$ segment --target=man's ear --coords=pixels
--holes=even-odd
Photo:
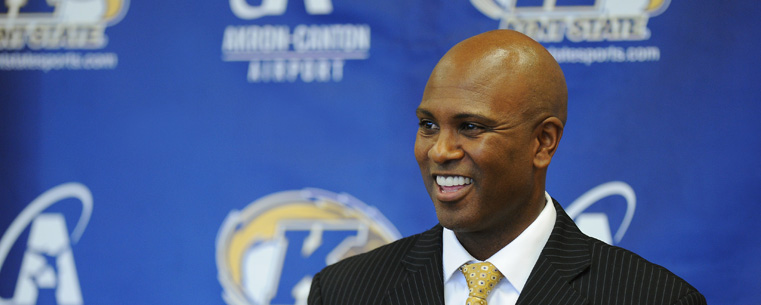
[[[556,117],[549,117],[540,123],[535,130],[534,137],[535,135],[536,147],[534,157],[534,166],[537,168],[541,168],[546,169],[549,165],[554,154],[557,149],[560,140],[562,136],[564,126],[561,120]]]

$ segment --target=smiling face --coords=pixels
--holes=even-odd
[[[506,103],[495,103],[493,99],[478,92],[460,88],[434,86],[426,90],[426,97],[418,108],[420,127],[416,138],[415,153],[427,189],[434,203],[439,220],[442,225],[456,231],[478,231],[499,225],[500,221],[511,219],[513,215],[519,215],[531,200],[534,178],[532,143],[533,125],[522,119]]]
[[[542,90],[548,80],[541,70],[545,69],[535,54],[536,45],[508,44],[497,42],[487,33],[477,36],[457,45],[444,56],[432,73],[417,111],[420,125],[415,144],[415,154],[427,189],[434,203],[438,219],[442,225],[458,233],[485,232],[516,236],[532,222],[544,206],[544,174],[562,132],[562,121],[553,112],[552,104],[542,101],[550,96]],[[549,80],[553,86],[556,80]]]

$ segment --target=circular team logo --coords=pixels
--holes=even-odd
[[[228,304],[305,304],[313,275],[326,266],[348,257],[374,249],[399,238],[399,232],[378,210],[345,193],[340,194],[313,188],[300,190],[279,192],[254,201],[241,211],[231,211],[224,221],[217,236],[216,255],[219,280],[224,290],[223,297]]]

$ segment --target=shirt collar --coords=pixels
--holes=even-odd
[[[523,289],[530,273],[550,235],[556,219],[556,212],[550,196],[545,192],[546,205],[538,216],[517,238],[486,260],[494,265],[519,292]],[[451,230],[444,228],[442,237],[443,241],[443,267],[445,284],[454,275],[463,264],[478,261],[469,254],[461,245]]]

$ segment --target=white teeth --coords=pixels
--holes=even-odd
[[[472,183],[472,179],[470,178],[465,177],[461,176],[436,176],[436,183],[441,186],[456,186],[467,185]]]

